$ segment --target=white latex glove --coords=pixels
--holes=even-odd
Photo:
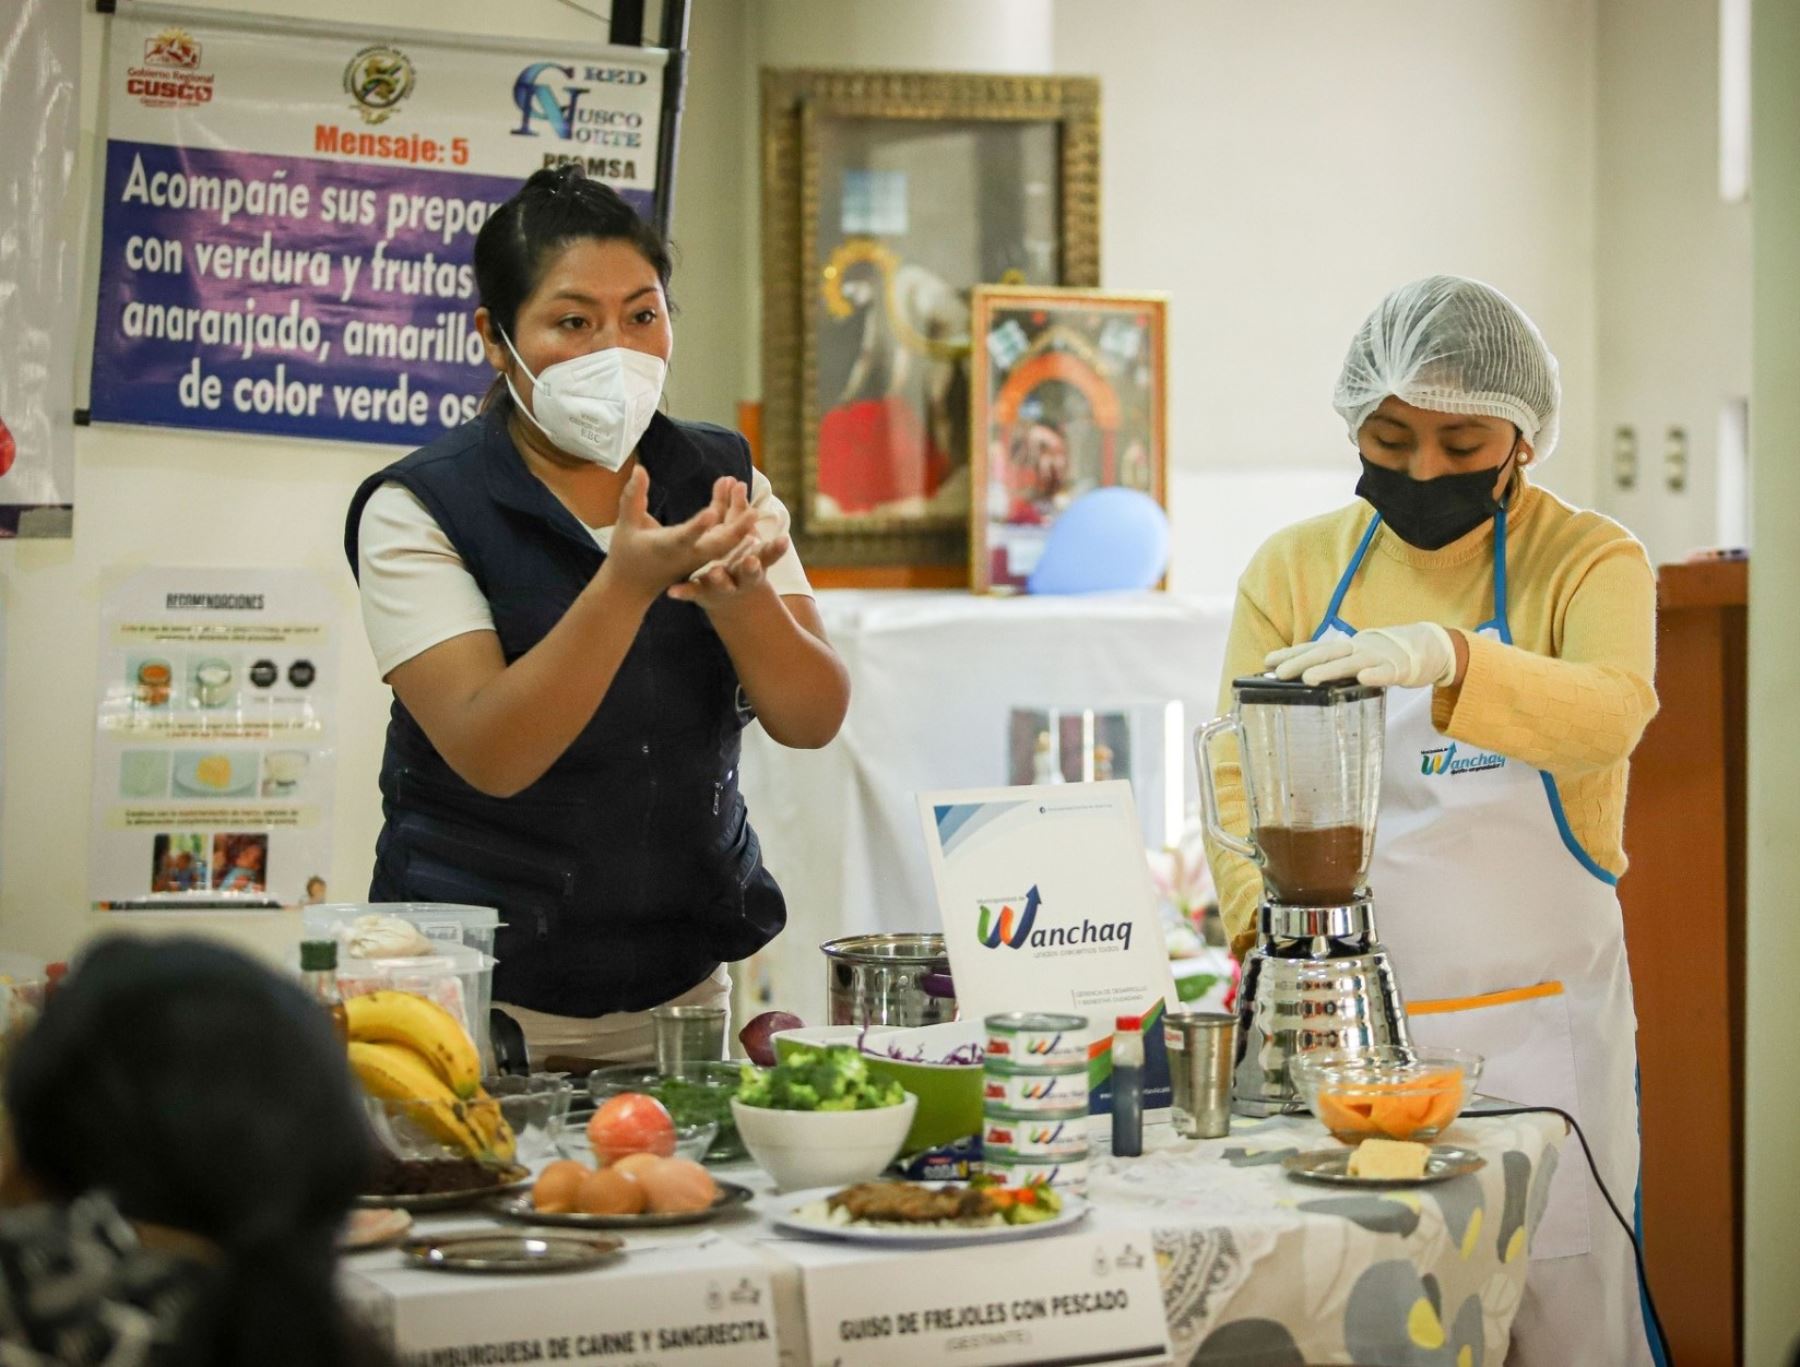
[[[1336,636],[1270,652],[1264,665],[1282,679],[1299,678],[1308,685],[1353,678],[1365,685],[1405,687],[1448,686],[1454,679],[1456,667],[1455,651],[1448,632],[1436,623],[1424,622],[1363,631],[1350,638]]]

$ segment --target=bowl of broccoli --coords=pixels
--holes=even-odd
[[[746,1067],[731,1108],[739,1136],[752,1159],[785,1191],[870,1180],[886,1169],[901,1151],[918,1102],[897,1081],[872,1074],[865,1057],[853,1046],[790,1049],[776,1067],[764,1071]]]

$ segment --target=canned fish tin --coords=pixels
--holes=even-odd
[[[1084,1160],[1090,1151],[1086,1110],[1063,1115],[1018,1113],[989,1109],[984,1117],[983,1152],[1002,1152],[1019,1159]]]
[[[1080,1194],[1086,1192],[1089,1164],[1086,1156],[1072,1159],[1023,1158],[1007,1150],[985,1150],[980,1170],[999,1179],[1007,1187],[1047,1186]]]
[[[1000,1059],[1018,1067],[1031,1068],[1048,1068],[1086,1064],[1088,1055],[1088,1019],[1078,1015],[1013,1012],[987,1016],[985,1055],[990,1060]]]
[[[1087,1112],[1088,1082],[1085,1068],[1067,1071],[1021,1071],[999,1070],[989,1067],[984,1072],[984,1109],[1039,1114],[1050,1112]]]

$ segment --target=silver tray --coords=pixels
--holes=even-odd
[[[410,1238],[400,1245],[402,1254],[411,1265],[437,1270],[511,1274],[533,1274],[584,1270],[610,1262],[621,1256],[625,1241],[609,1234],[539,1229],[534,1230],[465,1232]]]
[[[1473,1151],[1446,1145],[1433,1146],[1427,1158],[1424,1175],[1416,1179],[1353,1177],[1347,1173],[1349,1159],[1354,1150],[1349,1148],[1322,1149],[1294,1153],[1282,1158],[1282,1165],[1292,1177],[1302,1180],[1334,1185],[1370,1188],[1393,1188],[1440,1182],[1477,1171],[1485,1165],[1485,1159]]]
[[[659,1228],[697,1224],[712,1220],[725,1211],[748,1204],[753,1198],[752,1190],[734,1183],[716,1180],[720,1192],[714,1203],[703,1210],[677,1213],[647,1213],[635,1215],[598,1215],[575,1212],[563,1213],[542,1213],[533,1208],[531,1195],[527,1193],[493,1201],[491,1208],[505,1218],[535,1225],[597,1230],[614,1230]]]
[[[354,1204],[360,1207],[389,1207],[416,1213],[426,1213],[454,1209],[475,1204],[509,1192],[517,1191],[530,1186],[533,1179],[529,1169],[521,1165],[513,1164],[501,1169],[499,1182],[478,1187],[431,1193],[392,1195],[368,1194],[356,1197]]]

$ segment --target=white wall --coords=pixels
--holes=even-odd
[[[1595,258],[1598,382],[1599,505],[1644,538],[1655,562],[1679,559],[1696,547],[1717,544],[1716,500],[1718,423],[1722,402],[1747,396],[1750,382],[1750,205],[1725,203],[1719,195],[1719,5],[1691,0],[1599,0],[1597,64],[1597,223],[1602,249]],[[1614,486],[1610,469],[1611,433],[1622,424],[1635,429],[1639,455],[1638,483],[1629,490]],[[1662,459],[1670,426],[1685,428],[1691,457],[1687,489],[1676,493],[1665,484]]]
[[[1752,471],[1756,485],[1749,617],[1747,1001],[1746,1122],[1745,1356],[1748,1364],[1788,1364],[1800,1337],[1800,1111],[1792,1096],[1794,1045],[1800,1038],[1800,995],[1793,990],[1794,967],[1800,963],[1800,915],[1796,915],[1796,888],[1800,888],[1800,801],[1792,778],[1800,747],[1800,710],[1793,705],[1794,682],[1800,671],[1800,543],[1792,529],[1800,503],[1800,461],[1795,458],[1800,430],[1800,258],[1800,16],[1800,4],[1758,2],[1754,8],[1753,278]]]
[[[1438,270],[1482,278],[1504,290],[1537,320],[1561,360],[1568,399],[1563,440],[1544,481],[1579,503],[1593,493],[1593,0],[1513,0],[1503,5],[1445,5],[1432,0],[1368,0],[1349,6],[1293,0],[1144,0],[1128,5],[1056,0],[1056,57],[1060,71],[1098,74],[1103,82],[1103,274],[1107,287],[1170,292],[1172,460],[1183,469],[1324,467],[1340,471],[1347,502],[1357,467],[1329,395],[1350,336],[1387,289]],[[1241,535],[1224,485],[1216,508],[1176,529],[1177,537]],[[1208,593],[1220,585],[1178,582],[1177,587]]]
[[[0,816],[0,946],[49,957],[65,955],[88,924],[86,853],[95,693],[97,599],[107,579],[146,565],[305,566],[321,573],[335,591],[343,616],[340,755],[330,885],[338,896],[365,892],[380,818],[376,781],[388,696],[363,645],[353,586],[341,551],[342,521],[350,493],[366,474],[403,453],[396,448],[97,425],[77,432],[75,538],[69,542],[0,541],[0,576],[8,673],[4,702],[5,804]],[[686,302],[670,396],[684,414],[731,422],[742,391],[737,363],[743,324],[736,248],[738,187],[748,173],[733,143],[743,97],[743,15],[735,0],[700,0],[694,20],[695,66],[674,235],[682,248],[678,291]],[[378,17],[397,28],[491,32],[495,10],[483,0],[382,0]],[[552,0],[522,0],[506,10],[512,31],[605,42],[605,27]],[[97,74],[105,21],[84,15],[83,149],[77,184],[92,182],[98,114]],[[233,0],[202,7],[368,23],[375,17],[364,0]],[[79,299],[91,338],[92,278],[81,281]]]

